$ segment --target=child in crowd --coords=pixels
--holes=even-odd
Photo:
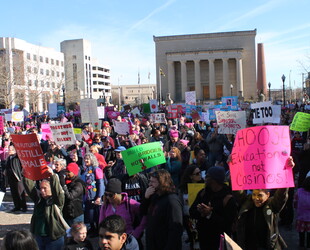
[[[86,238],[87,236],[87,229],[86,225],[82,222],[76,222],[78,223],[74,223],[71,228],[70,231],[72,237],[70,237],[65,245],[64,250],[76,250],[80,249],[87,250],[93,250],[93,247],[90,241]]]

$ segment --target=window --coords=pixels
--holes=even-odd
[[[40,69],[40,74],[43,75],[44,74],[44,70],[42,69]]]
[[[59,60],[56,60],[56,66],[59,66]]]
[[[94,66],[91,68],[94,70],[96,70],[96,67]]]
[[[51,59],[51,64],[54,65],[54,59]]]
[[[31,66],[27,66],[27,72],[30,73],[31,73]]]
[[[48,88],[50,87],[50,83],[48,82],[46,82],[47,89]]]
[[[85,54],[85,60],[87,60],[87,56]]]
[[[46,75],[49,76],[49,70],[46,70]]]
[[[52,82],[52,88],[55,88],[55,82]]]
[[[46,57],[45,60],[46,63],[49,63],[49,58]]]
[[[64,72],[62,72],[61,75],[62,78],[64,78]]]
[[[28,86],[32,86],[32,81],[30,80],[28,80]]]
[[[51,73],[52,76],[55,76],[55,71],[52,70]]]
[[[63,67],[64,66],[64,62],[62,60],[61,62],[61,66]]]
[[[35,87],[38,87],[38,80],[35,80],[34,83]]]
[[[76,55],[72,55],[72,59],[75,60],[76,60]]]
[[[57,77],[61,76],[60,75],[59,71],[56,72]]]
[[[30,53],[27,53],[27,59],[30,60]]]
[[[37,61],[37,56],[35,55],[33,55],[33,60],[36,61]]]
[[[44,81],[41,81],[41,87],[44,87]]]
[[[38,73],[38,69],[35,67],[34,66],[33,70],[36,75]]]
[[[43,58],[44,57],[40,56],[40,62],[43,62]]]

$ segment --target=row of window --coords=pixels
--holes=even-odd
[[[45,63],[51,63],[51,65],[55,65],[57,66],[61,65],[62,67],[64,66],[64,62],[63,61],[55,60],[51,58],[45,57]],[[34,61],[38,61],[38,56],[34,54],[32,56],[32,60]],[[39,60],[40,62],[44,62],[44,60],[43,56],[39,56]],[[27,53],[27,59],[30,60],[31,60],[31,54],[29,53]]]
[[[110,79],[110,76],[99,74],[93,74],[93,77],[96,77],[106,79]]]
[[[111,91],[108,89],[99,89],[95,88],[94,87],[93,92],[100,92],[105,91],[103,92],[108,93]]]
[[[46,69],[45,71],[45,75],[47,76],[52,75],[50,76],[55,76],[60,77],[60,72],[58,71],[55,72],[54,70],[50,70]],[[38,69],[37,67],[33,67],[33,72],[31,66],[29,66],[27,67],[27,71],[28,73],[32,73],[36,74],[38,73]],[[40,74],[43,75],[44,75],[44,69],[41,68],[40,70]],[[64,77],[64,72],[63,73],[62,71],[61,76]]]
[[[49,87],[54,88],[56,88],[56,86],[55,82],[49,83],[51,82],[48,82],[40,81],[40,87],[44,87],[51,88]],[[30,87],[34,85],[35,87],[39,87],[39,81],[37,80],[31,81],[33,80],[28,80],[28,86]],[[57,86],[57,88],[60,88],[61,87],[61,83],[58,83]]]
[[[93,66],[92,69],[95,70],[102,71],[108,73],[110,73],[110,70],[105,68]]]
[[[100,82],[96,81],[93,81],[93,85],[101,85],[110,86],[110,83],[108,82],[104,82],[98,81]]]

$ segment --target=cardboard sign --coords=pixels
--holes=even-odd
[[[166,160],[163,152],[162,147],[160,142],[154,142],[150,143],[147,143],[132,147],[126,150],[121,152],[127,171],[129,175],[130,176],[135,174],[144,170],[155,166],[166,162]]]
[[[196,92],[194,91],[188,91],[190,92],[185,92],[185,103],[189,105],[196,105]]]
[[[301,112],[297,112],[294,117],[292,122],[290,126],[290,130],[298,131],[303,132],[307,132],[309,130],[310,126],[310,114]]]
[[[23,122],[24,120],[24,115],[23,111],[19,111],[17,112],[12,112],[12,119],[11,117],[12,122]]]
[[[45,140],[52,139],[53,137],[52,138],[52,133],[50,128],[50,124],[46,124],[44,123],[42,124],[41,125],[42,139]]]
[[[286,167],[286,162],[290,155],[291,148],[289,132],[289,126],[260,126],[238,130],[231,155],[231,162],[229,163],[233,190],[264,189],[281,188],[294,187],[294,181],[291,167]]]
[[[234,134],[235,136],[240,129],[244,129],[246,126],[246,112],[244,111],[215,111],[216,115],[217,124],[219,125],[218,132],[220,134]]]
[[[80,103],[80,107],[82,122],[85,123],[90,123],[94,124],[99,122],[98,114],[97,109],[97,100],[93,99],[82,99]]]
[[[2,135],[4,132],[4,117],[2,116],[0,116],[0,134]]]
[[[53,139],[57,145],[71,145],[75,144],[76,140],[75,134],[74,134],[73,130],[73,126],[71,122],[68,122],[64,123],[50,124],[50,127],[53,135]]]
[[[166,120],[165,113],[155,113],[157,114],[152,114],[150,115],[150,119],[155,123],[166,123]]]
[[[191,206],[195,200],[199,191],[203,189],[205,186],[205,184],[203,183],[190,183],[186,184],[188,185],[188,205]]]
[[[48,106],[48,113],[50,118],[56,118],[58,115],[57,103],[49,103]]]
[[[150,109],[152,113],[158,112],[158,107],[157,100],[155,99],[151,99],[149,103],[150,103]]]
[[[127,133],[130,134],[132,133],[132,126],[130,122],[120,122],[113,120],[114,127],[114,131],[119,134],[122,135],[127,135]]]
[[[40,180],[48,177],[49,173],[46,171],[48,167],[45,161],[42,150],[38,141],[37,134],[28,134],[26,135],[11,135],[18,156],[24,169],[24,176],[29,179],[34,180]]]
[[[270,101],[266,102],[262,102],[256,103],[251,104],[251,110],[253,114],[253,124],[273,123],[277,123],[278,124],[280,123],[281,111],[281,106],[279,105],[272,105]]]

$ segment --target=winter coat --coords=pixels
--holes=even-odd
[[[278,220],[279,214],[286,202],[288,197],[288,189],[277,189],[273,197],[270,197],[265,203],[263,207],[263,215],[267,224],[268,229],[266,242],[269,249],[274,249],[278,250],[287,247],[283,239],[279,233],[278,224]],[[251,196],[244,193],[240,193],[234,192],[234,194],[238,199],[241,207],[239,212],[237,224],[237,243],[245,250],[245,241],[246,231],[245,233],[246,225],[247,214],[255,206]]]
[[[181,167],[182,163],[176,158],[172,158],[168,157],[166,163],[165,168],[170,174],[172,179],[175,186],[175,187],[179,187],[180,181],[180,177]]]
[[[91,201],[102,197],[104,193],[104,189],[103,172],[99,167],[88,166],[85,170],[81,178],[86,184],[87,193],[86,198],[86,200]]]
[[[23,178],[24,186],[29,197],[33,200],[34,204],[34,208],[33,215],[31,219],[30,232],[35,233],[35,224],[45,223],[38,219],[39,210],[38,210],[40,206],[44,203],[46,203],[45,207],[44,216],[45,222],[48,227],[48,235],[51,240],[55,240],[58,239],[66,234],[66,230],[60,220],[57,212],[56,212],[54,204],[58,206],[61,212],[62,211],[65,199],[63,190],[60,185],[58,175],[54,174],[50,177],[50,183],[52,195],[49,199],[45,200],[40,196],[38,191],[35,186],[35,181],[31,180],[27,178]]]
[[[127,193],[122,193],[122,202],[115,208],[113,208],[112,204],[111,204],[107,202],[103,205],[101,206],[99,218],[99,223],[101,222],[107,217],[114,214],[120,215],[125,221],[126,223],[126,233],[132,234],[134,237],[139,238],[141,235],[145,227],[146,222],[146,218],[145,217],[141,218],[140,213],[139,206],[140,208],[140,203],[132,199],[129,199]],[[138,225],[134,225],[136,221],[140,221]]]

